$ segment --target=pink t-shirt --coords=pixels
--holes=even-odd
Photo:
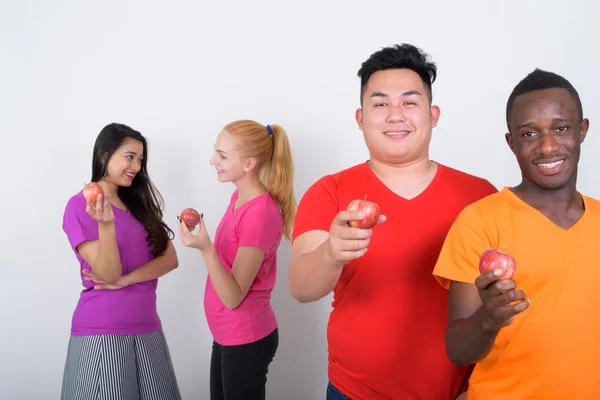
[[[215,249],[224,268],[230,273],[239,248],[243,246],[258,246],[266,254],[246,297],[237,308],[231,310],[226,308],[218,296],[209,277],[206,283],[204,304],[207,322],[215,341],[222,345],[237,345],[250,343],[264,338],[277,328],[277,320],[270,303],[271,293],[275,285],[277,268],[277,251],[282,238],[283,221],[279,206],[268,193],[259,196],[244,204],[234,212],[233,208],[238,196],[237,189],[233,194],[225,214],[217,228],[214,241]]]

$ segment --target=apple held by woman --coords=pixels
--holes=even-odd
[[[91,183],[86,184],[83,189],[83,195],[86,199],[90,200],[90,202],[95,204],[97,201],[98,196],[100,195],[104,196],[104,192],[100,184],[99,184],[95,182],[91,182]]]
[[[182,212],[180,216],[180,220],[182,220],[190,230],[193,230],[196,226],[200,222],[201,216],[195,209],[191,208],[187,208],[182,211]]]

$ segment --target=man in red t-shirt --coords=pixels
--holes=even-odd
[[[465,390],[470,368],[452,365],[445,352],[444,332],[447,322],[447,292],[435,281],[432,272],[447,232],[460,211],[467,205],[497,191],[488,181],[456,170],[430,160],[428,155],[432,130],[436,125],[441,111],[432,102],[431,86],[436,77],[436,67],[421,50],[411,45],[404,44],[379,50],[362,64],[358,74],[361,79],[361,107],[356,112],[356,120],[363,133],[370,156],[369,160],[337,173],[323,177],[310,187],[299,203],[293,234],[293,251],[289,274],[291,294],[300,302],[314,302],[334,292],[333,310],[328,324],[329,373],[328,400],[343,399],[362,400],[395,399],[452,400]],[[345,211],[351,201],[366,198],[380,205],[379,224],[371,229],[351,228],[347,222],[363,218],[359,212]]]

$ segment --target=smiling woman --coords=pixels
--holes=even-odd
[[[278,321],[271,303],[271,295],[276,283],[278,263],[277,254],[282,238],[290,238],[296,207],[296,201],[293,189],[294,168],[292,155],[286,131],[279,125],[265,125],[249,119],[230,122],[217,136],[214,153],[209,163],[216,168],[219,182],[232,183],[235,187],[225,213],[217,228],[213,243],[201,218],[196,235],[192,233],[183,220],[179,224],[180,239],[185,246],[199,250],[208,273],[204,297],[205,314],[213,338],[209,378],[211,399],[229,399],[262,400],[266,399],[266,384],[270,366],[277,352],[279,341]]]
[[[104,398],[139,398],[141,392],[146,399],[177,400],[181,398],[165,338],[157,311],[156,297],[157,279],[178,266],[177,256],[171,241],[174,232],[162,221],[162,206],[160,193],[155,189],[147,173],[147,141],[140,133],[123,124],[110,124],[101,131],[94,146],[92,166],[92,182],[97,182],[104,191],[93,202],[82,189],[68,200],[63,219],[63,229],[79,263],[83,289],[74,313],[62,388],[62,399],[95,398],[101,393]]]

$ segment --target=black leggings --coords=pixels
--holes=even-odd
[[[266,396],[266,387],[268,367],[273,360],[278,347],[279,341],[278,329],[275,329],[272,333],[262,339],[252,343],[233,346],[223,346],[213,341],[210,370],[210,400],[264,400]]]

